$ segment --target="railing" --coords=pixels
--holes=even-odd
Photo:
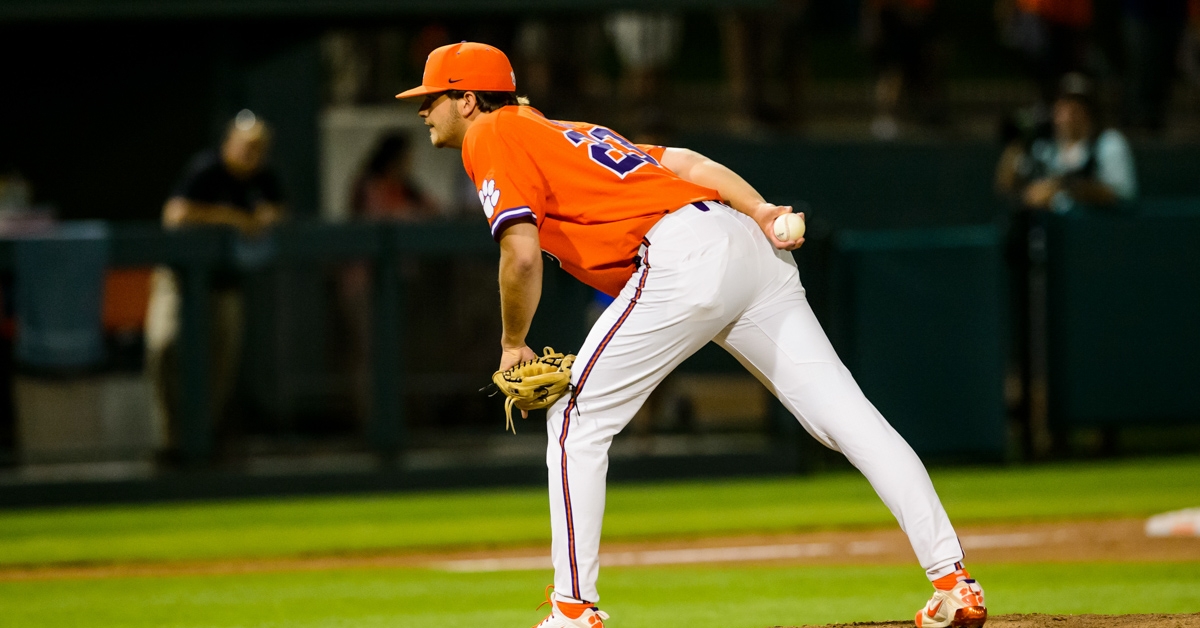
[[[393,384],[404,370],[401,339],[393,323],[404,309],[404,295],[396,269],[399,254],[498,254],[486,229],[448,223],[417,225],[351,224],[339,225],[312,223],[283,225],[255,244],[265,253],[262,262],[284,265],[305,262],[367,261],[373,268],[372,318],[374,325],[371,356],[373,384],[369,439],[374,448],[384,455],[392,455],[403,445],[403,406]],[[179,372],[180,383],[179,450],[186,462],[199,465],[210,459],[213,451],[209,312],[211,296],[210,286],[214,271],[235,265],[236,236],[228,230],[207,227],[166,232],[154,225],[117,225],[110,230],[110,265],[116,267],[170,266],[180,277],[182,295]],[[13,239],[0,240],[0,271],[13,269]]]
[[[989,226],[841,232],[826,240],[817,237],[798,253],[805,284],[822,286],[810,294],[835,345],[869,396],[921,452],[937,455],[976,454],[996,458],[1008,451],[1004,391],[1011,325],[1002,228]],[[1107,214],[1082,210],[1061,216],[1047,216],[1047,351],[1050,425],[1063,429],[1086,426],[1200,421],[1200,252],[1200,199],[1145,204],[1141,213]],[[387,459],[406,448],[403,383],[409,371],[397,322],[409,306],[397,263],[405,256],[498,256],[498,248],[482,224],[433,223],[416,225],[334,224],[287,224],[270,234],[263,249],[277,265],[364,261],[373,267],[370,419],[366,435],[373,449]],[[210,391],[208,314],[211,276],[234,261],[235,235],[224,230],[203,228],[166,232],[154,225],[113,225],[109,258],[112,266],[170,266],[180,274],[183,295],[180,372],[179,450],[187,462],[201,466],[212,459],[214,444]],[[569,295],[560,307],[574,311],[587,297],[567,279],[554,277],[545,289]],[[706,371],[736,368],[733,362],[707,349],[683,368]],[[13,240],[0,240],[0,271],[13,268]],[[563,324],[567,330],[539,336],[582,337],[582,315]],[[932,436],[955,421],[963,437],[952,443]]]

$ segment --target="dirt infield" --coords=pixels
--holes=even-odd
[[[833,565],[844,564],[913,564],[916,560],[903,533],[897,529],[878,530],[848,530],[779,535],[749,535],[681,540],[652,540],[602,544],[601,564],[608,567],[650,565],[737,563]],[[550,568],[547,546],[493,550],[397,552],[389,551],[321,556],[234,559],[194,562],[16,566],[0,567],[0,581],[186,575],[329,570],[347,568],[423,568],[459,572],[503,571]],[[1200,538],[1148,538],[1144,533],[1142,519],[961,526],[958,535],[972,563],[1117,562],[1200,561]]]
[[[600,565],[611,566],[734,562],[738,563],[845,564],[912,564],[917,562],[906,537],[897,527],[881,530],[835,531],[782,535],[760,535],[630,543],[603,543]],[[1141,518],[1120,520],[963,526],[958,528],[960,540],[971,563],[1113,562],[1200,561],[1200,538],[1150,538],[1145,535]],[[549,568],[546,549],[521,549],[430,557],[430,566],[451,571],[496,571]]]
[[[1171,628],[1200,628],[1200,614],[1171,615],[1167,614],[1112,615],[1094,615],[1090,614],[1076,615],[1014,614],[990,617],[986,624],[987,628]],[[800,628],[837,628],[860,627],[893,628],[912,628],[912,621],[901,622],[875,622],[829,625],[820,627],[806,626]]]

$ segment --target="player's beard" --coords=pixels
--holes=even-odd
[[[461,148],[464,120],[458,111],[456,107],[451,107],[446,118],[440,122],[436,122],[430,126],[430,136],[431,144],[437,148],[449,147],[456,148]]]

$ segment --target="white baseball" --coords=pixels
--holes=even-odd
[[[789,242],[797,239],[803,236],[805,232],[805,222],[802,216],[797,213],[787,213],[781,215],[774,220],[773,227],[774,234],[778,240],[785,242]]]

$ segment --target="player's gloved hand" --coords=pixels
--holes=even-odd
[[[537,354],[527,345],[522,345],[518,347],[503,347],[499,367],[497,372],[507,371],[518,364],[524,362],[538,359]],[[521,410],[522,418],[528,418],[528,412],[525,410]]]
[[[537,359],[538,355],[527,345],[522,345],[518,347],[503,347],[498,370],[505,371],[521,362]]]
[[[805,240],[803,237],[788,241],[782,241],[774,236],[774,221],[779,216],[793,211],[792,206],[779,206],[766,202],[762,202],[755,212],[755,219],[766,236],[775,248],[789,251],[794,250],[802,246]],[[802,211],[799,216],[805,217]]]
[[[527,418],[529,410],[546,408],[571,391],[571,367],[576,357],[555,352],[547,346],[542,356],[538,356],[526,347],[522,348],[532,357],[495,372],[492,377],[494,388],[506,396],[506,430],[511,430],[515,433],[515,426],[512,420],[512,410],[514,406],[521,410],[523,418]]]

